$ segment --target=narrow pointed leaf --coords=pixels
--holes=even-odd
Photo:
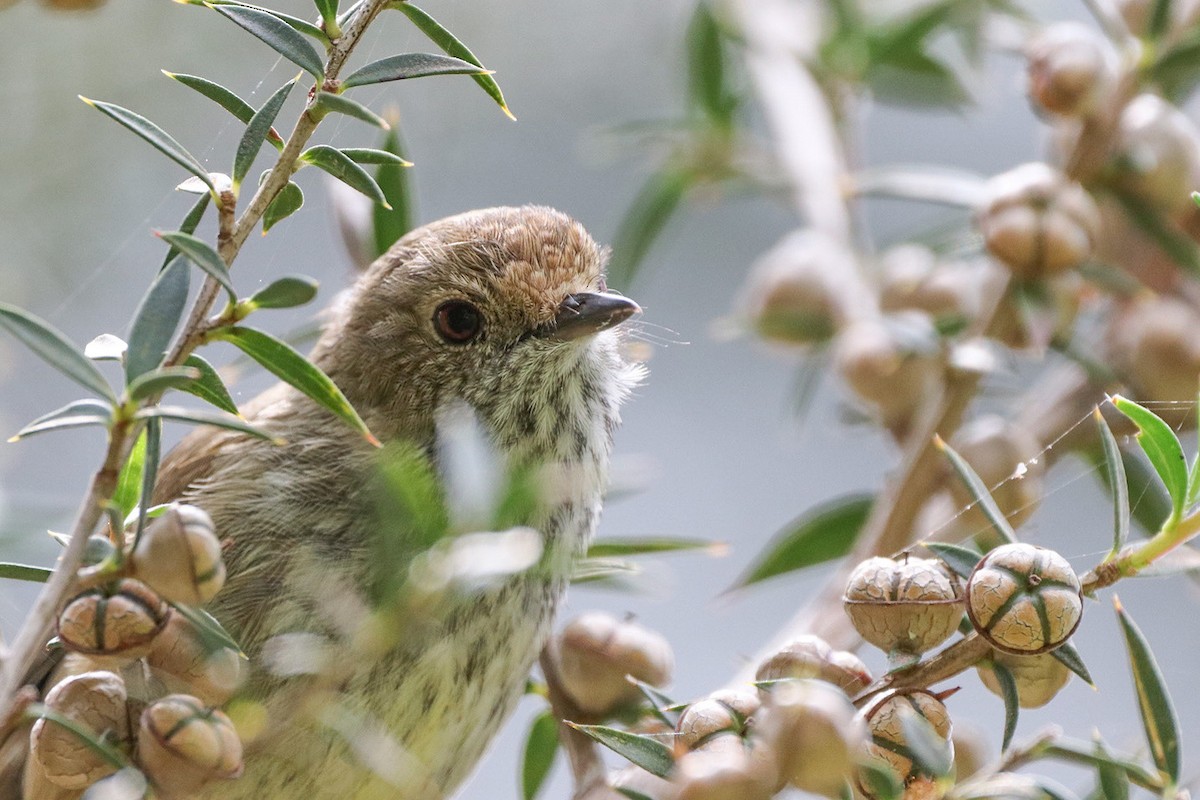
[[[29,423],[8,440],[15,441],[28,436],[48,431],[95,425],[107,426],[111,423],[113,410],[110,404],[100,400],[88,398],[71,402],[64,406],[41,416]]]
[[[611,537],[593,542],[586,553],[588,558],[602,558],[703,550],[715,555],[722,555],[729,549],[724,543],[703,539],[670,537],[626,538]]]
[[[232,114],[244,124],[249,124],[256,111],[250,104],[228,88],[199,76],[171,72],[163,70],[164,75],[194,90],[213,101]],[[283,149],[283,139],[273,127],[267,131],[266,139],[278,149]]]
[[[210,202],[211,195],[206,192],[200,195],[197,201],[185,216],[178,230],[186,234],[194,234]],[[174,247],[170,247],[160,267],[160,271],[166,267],[179,251]]]
[[[139,402],[173,388],[180,389],[199,379],[201,375],[199,371],[193,368],[185,366],[161,368],[141,375],[130,384],[128,390],[131,400]]]
[[[315,5],[322,19],[328,27],[330,25],[337,27],[338,9],[338,0],[314,0]]]
[[[613,240],[613,258],[608,270],[608,282],[610,286],[628,288],[633,281],[644,258],[682,202],[688,189],[694,181],[694,176],[686,170],[667,168],[652,175],[642,187],[622,219]]]
[[[935,441],[936,446],[946,455],[956,473],[966,487],[984,515],[998,534],[1007,542],[1012,543],[1017,541],[1014,530],[992,497],[989,490],[970,465],[955,451],[938,436]]]
[[[413,163],[391,152],[370,148],[340,148],[345,155],[357,163],[378,165],[383,164],[404,167],[412,167]]]
[[[161,419],[153,418],[147,420],[145,432],[146,440],[146,448],[143,462],[142,483],[137,510],[138,514],[135,539],[140,536],[151,513],[150,502],[153,495],[157,477],[157,472],[161,457]]]
[[[344,27],[354,15],[358,13],[365,0],[357,0],[338,15],[337,22],[340,27]]]
[[[982,557],[978,551],[965,546],[942,542],[927,541],[921,543],[931,551],[957,574],[961,577],[968,578]]]
[[[203,271],[217,281],[229,295],[231,300],[236,300],[236,293],[224,261],[214,248],[202,240],[190,234],[177,231],[173,232],[158,232],[158,237],[178,250]]]
[[[286,276],[276,280],[253,295],[247,302],[259,308],[272,308],[276,309],[296,307],[310,302],[317,294],[319,285],[317,280],[307,276]]]
[[[1112,762],[1106,747],[1097,737],[1096,746],[1098,782],[1101,789],[1101,797],[1105,800],[1129,800],[1129,779],[1127,774],[1119,765]]]
[[[162,361],[183,313],[188,295],[190,280],[190,271],[184,258],[178,258],[159,273],[144,297],[134,317],[129,340],[129,348],[126,354],[126,379],[129,384],[139,376],[158,367]]]
[[[715,124],[726,129],[730,127],[737,100],[729,90],[725,69],[725,49],[723,45],[723,36],[709,4],[703,2],[697,4],[687,29],[689,99]]]
[[[424,34],[448,55],[472,64],[482,69],[482,63],[465,44],[423,10],[409,2],[403,2],[394,6],[404,13]],[[473,80],[498,104],[503,112],[511,119],[516,120],[507,105],[501,89],[490,74],[473,75]]]
[[[148,419],[157,418],[201,425],[208,425],[241,432],[279,444],[285,441],[262,429],[250,424],[239,418],[222,412],[217,412],[201,409],[193,409],[175,406],[166,406],[158,405],[139,410],[134,417],[138,419]]]
[[[371,176],[360,166],[339,150],[327,145],[316,145],[300,156],[302,160],[327,172],[363,194],[378,204],[390,208],[383,191]]]
[[[146,450],[146,434],[144,430],[138,437],[128,457],[119,474],[116,489],[111,497],[111,501],[122,520],[137,506],[141,492]],[[121,525],[114,530],[122,530]]]
[[[1147,409],[1117,394],[1112,399],[1113,405],[1135,423],[1139,429],[1137,439],[1169,494],[1172,502],[1172,518],[1181,516],[1186,499],[1188,479],[1186,461],[1180,442],[1167,423]]]
[[[901,726],[904,732],[907,752],[911,756],[914,768],[922,774],[937,778],[947,776],[953,768],[953,749],[949,742],[938,734],[931,723],[909,705],[902,704],[898,706]]]
[[[1131,450],[1122,449],[1121,453],[1129,488],[1132,519],[1148,534],[1153,534],[1159,531],[1172,512],[1172,500],[1152,466],[1144,456]]]
[[[522,796],[524,800],[533,800],[542,788],[551,770],[559,748],[558,722],[550,712],[546,710],[535,718],[526,737],[522,760]]]
[[[15,306],[0,301],[0,329],[8,331],[46,362],[76,382],[93,392],[114,401],[116,398],[106,380],[94,364],[62,333],[42,319]]]
[[[1095,687],[1094,681],[1081,656],[1074,644],[1069,641],[1050,652],[1052,656],[1074,673],[1090,686]]]
[[[200,644],[208,652],[214,652],[227,647],[237,652],[243,658],[247,657],[240,645],[218,620],[205,610],[181,604],[170,603],[173,609],[178,612],[191,623],[194,629],[199,635]]]
[[[342,83],[343,89],[392,81],[440,75],[469,74],[481,74],[487,72],[481,67],[458,58],[428,53],[407,53],[381,59],[365,66],[348,76]]]
[[[264,332],[249,327],[230,327],[214,332],[213,338],[233,344],[265,368],[334,414],[373,443],[378,442],[341,391],[325,373],[309,360],[285,343]]]
[[[869,796],[878,800],[901,800],[904,794],[904,787],[895,773],[894,769],[889,766],[884,766],[882,761],[867,761],[857,767],[858,778]]]
[[[389,123],[364,105],[347,97],[326,92],[318,92],[313,109],[321,116],[330,112],[340,113],[350,117],[358,119],[386,131],[390,127]]]
[[[240,416],[240,412],[219,375],[209,362],[200,356],[193,353],[185,360],[184,365],[198,370],[200,377],[195,381],[179,388],[202,399],[218,408],[235,415]]]
[[[123,340],[112,334],[100,334],[87,344],[84,348],[84,354],[87,358],[97,361],[119,361],[123,359],[128,346]]]
[[[743,575],[737,579],[730,590],[740,589],[776,576],[841,557],[849,551],[869,515],[874,496],[867,494],[851,494],[820,504],[799,517],[772,539]]]
[[[52,574],[52,570],[44,567],[7,562],[0,562],[0,579],[9,579],[45,583]]]
[[[1140,713],[1150,751],[1156,766],[1170,777],[1173,783],[1178,783],[1181,763],[1179,747],[1179,726],[1177,717],[1160,670],[1147,641],[1140,630],[1122,606],[1118,598],[1114,596],[1114,603],[1129,655],[1132,675]]]
[[[82,101],[102,112],[146,141],[155,148],[203,182],[215,196],[217,190],[207,171],[182,145],[159,126],[143,116],[117,105],[80,96]]]
[[[39,719],[48,721],[64,728],[74,735],[80,743],[111,765],[119,769],[129,766],[128,758],[119,750],[107,741],[107,737],[99,736],[85,724],[54,709],[39,703],[34,703],[24,710],[25,719],[32,720]]]
[[[1001,690],[1001,694],[1005,708],[1005,720],[1001,748],[1002,753],[1007,751],[1015,733],[1019,715],[1019,695],[1015,679],[1011,671],[1005,666],[993,660],[984,668],[991,669]]]
[[[227,4],[209,4],[215,10],[265,43],[277,52],[313,76],[319,83],[324,74],[324,66],[320,55],[307,39],[291,24],[272,12],[248,6]]]
[[[1104,765],[1116,766],[1125,772],[1131,781],[1142,787],[1153,790],[1162,786],[1163,779],[1151,769],[1136,762],[1130,758],[1108,753],[1098,753],[1092,743],[1059,736],[1045,746],[1043,752],[1046,757],[1058,759],[1066,762],[1083,764],[1098,767]]]
[[[235,189],[240,186],[253,163],[282,106],[299,77],[299,76],[286,83],[275,92],[251,118],[238,145],[233,166],[232,178]]]
[[[373,218],[375,257],[382,255],[398,240],[415,227],[415,204],[409,172],[403,165],[392,163],[383,163],[376,172],[376,180],[391,208],[376,204],[373,208]],[[383,149],[397,157],[403,159],[404,149],[396,121],[392,119],[392,127],[383,141]]]
[[[600,725],[580,725],[568,722],[569,726],[581,732],[625,758],[634,764],[659,777],[666,778],[674,766],[674,760],[670,748],[655,739]]]
[[[320,27],[306,20],[275,10],[237,0],[180,0],[188,4],[210,7],[219,6],[233,6],[255,10],[271,16],[283,22],[294,30],[317,40],[327,47],[330,43],[328,37]]]
[[[264,235],[279,222],[297,212],[304,205],[304,195],[302,189],[294,181],[289,181],[270,203],[263,216],[262,228]]]
[[[1098,429],[1104,457],[1103,463],[1105,479],[1114,503],[1113,538],[1112,554],[1116,554],[1128,539],[1130,522],[1130,512],[1128,484],[1123,461],[1118,444],[1103,416],[1098,408],[1093,412]]]

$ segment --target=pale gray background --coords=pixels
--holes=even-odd
[[[593,607],[632,612],[671,637],[680,663],[673,692],[683,700],[718,686],[812,593],[822,573],[777,582],[741,597],[717,599],[773,532],[804,508],[845,491],[877,487],[897,453],[869,429],[843,426],[834,389],[824,388],[806,423],[797,423],[790,410],[797,361],[746,341],[718,342],[709,330],[725,313],[751,259],[795,223],[786,210],[757,200],[694,203],[650,255],[643,280],[626,290],[646,307],[645,320],[670,328],[681,343],[655,349],[649,382],[629,404],[617,448],[630,473],[650,470],[646,490],[607,509],[602,535],[664,534],[713,537],[732,545],[727,558],[678,557],[649,562],[644,595],[573,592],[569,613]],[[175,226],[191,199],[171,191],[184,173],[75,98],[78,93],[132,107],[163,124],[212,169],[226,171],[240,128],[206,101],[159,75],[158,68],[203,74],[230,85],[257,105],[296,70],[215,14],[170,3],[112,0],[99,12],[64,16],[24,0],[0,15],[5,34],[0,71],[0,296],[50,319],[81,343],[104,330],[120,334],[163,253],[149,231]],[[520,122],[508,122],[467,79],[438,78],[364,91],[360,98],[377,108],[398,102],[414,160],[423,221],[477,206],[531,202],[552,204],[580,218],[602,242],[609,239],[652,159],[634,144],[605,135],[606,127],[634,119],[673,117],[682,111],[681,33],[690,3],[611,0],[603,3],[525,2],[497,4],[428,0],[426,7],[467,41],[496,73]],[[1000,59],[981,84],[982,109],[965,116],[872,110],[866,145],[875,162],[935,160],[987,173],[1035,157],[1040,135],[1021,93],[1014,61]],[[43,530],[63,526],[102,450],[98,433],[82,430],[0,446],[0,520],[4,556],[46,561],[54,556]],[[1091,605],[1077,641],[1102,687],[1098,696],[1076,680],[1050,708],[1023,714],[1019,736],[1055,720],[1084,737],[1096,726],[1117,743],[1137,747],[1141,738],[1108,596]],[[282,272],[304,272],[322,279],[327,297],[349,273],[317,174],[303,174],[308,205],[267,239],[252,239],[234,273],[243,292]],[[1194,657],[1199,640],[1191,585],[1179,579],[1122,584],[1121,597],[1155,643],[1187,729],[1185,760],[1193,769],[1197,711]],[[1051,473],[1049,498],[1028,536],[1063,551],[1081,570],[1096,561],[1108,543],[1108,517],[1092,475],[1070,460]],[[80,395],[76,388],[6,338],[0,338],[0,432]],[[517,751],[534,702],[527,701],[462,796],[473,799],[517,797]],[[968,675],[950,710],[986,729],[994,747],[999,741],[1002,705]],[[358,59],[431,47],[397,15],[373,35]],[[8,636],[18,627],[30,592],[8,583],[0,587],[0,625]],[[338,145],[368,145],[376,133],[356,121],[331,122],[323,133]],[[895,204],[880,204],[876,218],[884,242],[914,217]],[[1091,782],[1081,771],[1059,770],[1063,782],[1084,791]],[[261,321],[287,331],[298,318],[278,313]],[[548,797],[567,796],[562,774]],[[295,97],[280,119],[294,119]],[[241,386],[246,398],[262,384]]]

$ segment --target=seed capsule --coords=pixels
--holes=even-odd
[[[1037,708],[1045,705],[1068,683],[1071,674],[1069,669],[1050,653],[1031,656],[1019,656],[997,651],[992,659],[1009,670],[1016,685],[1019,706],[1023,708]],[[985,664],[979,664],[976,668],[982,682],[993,694],[1003,697],[1003,691],[994,670]]]
[[[891,771],[904,786],[909,787],[916,784],[914,794],[929,796],[926,792],[932,792],[939,797],[936,786],[920,778],[939,778],[924,774],[913,754],[903,716],[912,713],[924,721],[935,736],[945,744],[947,764],[952,762],[953,748],[951,737],[951,721],[945,705],[934,695],[924,690],[887,692],[863,713],[871,740],[867,747],[869,759]],[[870,794],[860,781],[860,789],[870,798]]]
[[[1134,301],[1115,314],[1109,327],[1109,342],[1113,360],[1127,377],[1138,400],[1161,401],[1174,401],[1193,396],[1200,377],[1200,314],[1189,302],[1166,294]],[[1193,409],[1187,408],[1178,413],[1169,408],[1155,410],[1172,425],[1194,425],[1195,414]]]
[[[130,557],[136,575],[169,601],[190,605],[201,605],[209,601],[223,585],[226,573],[219,544],[210,516],[197,506],[176,504],[147,526]]]
[[[955,632],[962,615],[962,590],[957,578],[935,560],[904,558],[899,561],[875,556],[860,563],[850,576],[844,598],[844,606],[855,628],[864,639],[882,650],[921,653],[935,647]]]
[[[44,704],[88,729],[98,739],[106,737],[115,745],[128,741],[129,735],[125,684],[118,675],[107,671],[93,671],[70,677],[57,684],[46,695]],[[82,790],[104,777],[116,772],[118,768],[96,752],[77,734],[51,721],[40,719],[34,723],[30,735],[30,760],[43,778],[58,787],[71,790]]]
[[[757,695],[747,692],[748,697],[737,697],[726,695],[731,702],[726,702],[717,696],[709,696],[690,704],[681,715],[676,728],[675,742],[690,749],[694,749],[717,736],[730,735],[740,738],[745,732],[748,719],[758,705]]]
[[[603,716],[621,707],[637,702],[641,697],[640,690],[626,679],[626,674],[654,686],[663,686],[670,680],[674,663],[669,643],[660,635],[634,622],[619,620],[605,613],[591,612],[580,616],[566,625],[556,641],[560,675],[563,688],[581,710],[589,714]]]
[[[1189,195],[1200,177],[1200,133],[1188,117],[1178,108],[1156,95],[1144,94],[1131,101],[1121,114],[1118,145],[1122,163],[1126,168],[1118,177],[1127,189],[1162,211],[1173,214],[1195,210]]]
[[[973,625],[986,640],[999,650],[1019,655],[1031,655],[1053,650],[1068,640],[1082,618],[1082,600],[1080,582],[1067,561],[1054,551],[1026,543],[1006,544],[993,550],[976,566],[967,583],[967,610]]]
[[[844,694],[823,681],[801,680],[778,685],[772,693],[770,701],[763,709],[756,729],[757,735],[773,749],[778,758],[782,778],[799,790],[838,798],[852,773],[854,764],[865,749],[868,739],[866,726]]]
[[[770,750],[762,745],[750,746],[735,737],[723,737],[714,740],[712,749],[701,748],[688,753],[677,761],[672,781],[678,791],[677,800],[770,800],[779,778],[778,767]]]
[[[219,643],[207,641],[202,633],[180,613],[172,613],[161,633],[154,638],[146,658],[151,674],[162,681],[168,692],[193,694],[208,706],[221,706],[231,698],[239,683],[242,659],[236,651]]]
[[[980,281],[979,270],[966,263],[940,264],[937,257],[927,246],[913,244],[900,244],[889,249],[880,256],[880,308],[886,312],[917,310],[929,314],[939,326],[963,323],[976,317],[980,302]]]
[[[986,200],[978,216],[978,223],[990,253],[1008,267],[1015,277],[1022,280],[1036,280],[1069,270],[1084,261],[1092,252],[1099,233],[1100,215],[1095,202],[1083,187],[1044,163],[1036,162],[1022,165],[992,178],[985,188]]]
[[[1085,25],[1071,22],[1048,25],[1034,37],[1026,50],[1029,95],[1035,104],[1042,109],[1062,116],[1077,117],[1089,115],[1111,94],[1116,78],[1116,53],[1108,42]]]
[[[846,651],[833,651],[825,641],[815,636],[806,635],[796,639],[762,662],[755,673],[758,682],[791,679],[803,679],[816,678],[833,684],[852,697],[866,687],[872,680],[869,670],[857,656]]]
[[[186,695],[169,695],[150,705],[142,714],[138,738],[138,761],[160,795],[166,798],[185,798],[214,781],[236,778],[242,772],[242,745],[231,722],[221,711],[205,707],[197,698]]]
[[[87,591],[68,601],[58,618],[58,636],[68,649],[90,656],[97,665],[116,668],[146,654],[154,637],[162,630],[170,614],[170,608],[148,587],[137,580],[123,579],[112,584]]]
[[[888,322],[876,320],[862,320],[848,325],[839,333],[834,346],[834,369],[856,396],[879,414],[884,424],[901,435],[921,402],[939,385],[943,372],[936,348],[938,337],[927,315],[919,312],[905,312],[890,316]],[[927,346],[911,346],[910,340],[919,340]]]

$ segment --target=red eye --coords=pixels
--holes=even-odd
[[[466,301],[452,300],[443,303],[436,309],[433,320],[435,329],[442,338],[448,342],[458,344],[469,341],[478,335],[482,325],[482,316],[476,307]]]

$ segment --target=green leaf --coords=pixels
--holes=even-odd
[[[661,778],[666,778],[674,767],[674,760],[671,750],[656,739],[613,728],[596,725],[583,725],[567,722],[570,727],[581,732],[625,758],[632,763]]]
[[[264,213],[262,225],[263,233],[266,234],[274,225],[293,214],[303,206],[304,196],[300,187],[294,181],[289,181],[270,203]]]
[[[238,642],[228,633],[217,619],[202,609],[174,603],[170,603],[173,609],[178,612],[192,625],[194,630],[199,634],[200,643],[204,650],[209,653],[226,648],[232,649],[245,659],[245,654]]]
[[[588,549],[587,558],[602,558],[700,550],[704,550],[714,555],[723,555],[727,550],[727,544],[703,539],[668,537],[629,538],[611,537],[593,542]]]
[[[1090,686],[1095,687],[1094,682],[1080,654],[1074,644],[1069,641],[1050,652],[1052,656],[1074,673]]]
[[[22,438],[42,432],[94,425],[108,426],[112,420],[113,408],[109,403],[89,398],[72,402],[56,410],[41,416],[29,423],[8,440],[14,442]]]
[[[401,167],[412,167],[413,163],[391,152],[370,148],[340,148],[342,153],[357,163],[377,165],[383,164]]]
[[[131,384],[137,377],[158,367],[162,362],[185,308],[190,284],[190,271],[184,258],[177,258],[157,275],[134,315],[125,362],[126,382]]]
[[[326,27],[335,38],[338,34],[334,32],[338,27],[337,23],[338,15],[338,0],[314,0],[317,9]]]
[[[401,164],[385,163],[376,172],[376,180],[391,208],[376,204],[373,208],[373,221],[375,256],[380,256],[404,235],[415,227],[415,203],[408,171]],[[403,160],[404,150],[397,124],[394,119],[391,129],[384,139],[382,146],[385,151]],[[354,158],[350,150],[344,150],[348,157]]]
[[[212,338],[233,344],[273,374],[294,387],[323,407],[330,411],[364,436],[372,444],[378,445],[378,441],[370,432],[365,424],[342,393],[329,377],[314,364],[287,344],[264,332],[252,328],[236,326],[213,331]]]
[[[339,150],[327,145],[316,145],[303,153],[300,158],[305,162],[320,168],[386,208],[390,208],[382,190],[372,177],[361,167]]]
[[[116,398],[104,377],[92,362],[80,352],[76,345],[63,334],[44,320],[15,306],[0,301],[0,329],[6,330],[27,346],[39,357],[82,386],[99,395],[115,402]]]
[[[1005,708],[1005,720],[1002,739],[1001,752],[1006,752],[1011,744],[1017,726],[1019,714],[1019,695],[1015,679],[1011,671],[1001,663],[992,660],[986,663],[986,668],[992,671],[1001,690],[1001,694]]]
[[[182,407],[157,405],[139,410],[134,417],[138,419],[146,419],[159,418],[200,425],[208,425],[249,434],[255,437],[271,441],[278,445],[285,444],[284,440],[237,417],[221,412],[217,412],[201,409],[191,409]]]
[[[135,540],[140,536],[151,513],[150,504],[157,478],[157,472],[161,456],[161,419],[150,419],[146,421],[145,436],[146,447],[143,461],[141,489],[137,508],[138,512]]]
[[[549,711],[545,711],[535,718],[526,737],[522,761],[522,800],[533,800],[539,792],[551,770],[560,745],[558,734],[559,723]]]
[[[607,272],[609,285],[628,288],[632,284],[643,259],[681,203],[694,178],[690,172],[669,167],[652,175],[642,187],[620,223],[613,239],[613,257]]]
[[[34,703],[24,710],[24,718],[31,720],[42,719],[62,727],[74,735],[89,749],[109,764],[119,769],[129,766],[129,761],[123,753],[107,741],[105,736],[92,730],[85,724],[40,703]]]
[[[1113,535],[1113,544],[1111,552],[1115,555],[1124,545],[1129,536],[1130,512],[1128,484],[1119,446],[1111,430],[1098,408],[1093,413],[1098,429],[1103,452],[1103,463],[1105,479],[1114,504]]]
[[[881,761],[869,760],[858,765],[857,772],[859,780],[869,796],[878,800],[901,800],[904,794],[904,787],[899,778],[890,766],[885,766]]]
[[[394,6],[406,15],[414,24],[419,29],[447,54],[483,69],[482,63],[468,47],[427,13],[410,2],[402,2]],[[516,119],[508,107],[500,87],[490,74],[478,74],[472,76],[474,81],[498,104],[503,112],[512,120]]]
[[[316,279],[306,276],[286,276],[276,280],[256,293],[246,302],[258,308],[269,308],[273,309],[288,308],[304,305],[311,301],[317,294],[319,285]]]
[[[1014,530],[991,496],[990,492],[973,468],[952,448],[939,437],[935,437],[935,444],[948,458],[953,468],[988,521],[1005,542],[1012,543],[1017,541]]]
[[[1157,41],[1166,33],[1171,20],[1172,0],[1155,0],[1146,30],[1147,38],[1153,41]]]
[[[950,543],[930,541],[923,541],[923,545],[932,552],[960,577],[967,578],[971,575],[982,556],[977,550],[964,546]]]
[[[320,27],[303,19],[281,12],[237,0],[180,0],[188,4],[201,5],[206,7],[221,6],[233,6],[255,10],[271,16],[283,22],[294,30],[318,40],[323,46],[328,47],[330,43],[328,36]]]
[[[318,92],[315,101],[310,110],[318,120],[331,112],[340,113],[367,123],[384,130],[389,129],[390,125],[385,119],[376,114],[364,105],[348,97],[327,92]]]
[[[714,124],[723,129],[729,129],[733,122],[733,115],[738,103],[737,98],[730,92],[726,75],[726,58],[722,32],[707,1],[697,4],[686,32],[688,60],[689,98]]]
[[[1137,453],[1122,449],[1121,453],[1128,482],[1131,501],[1131,513],[1133,518],[1146,533],[1151,534],[1158,532],[1169,517],[1172,509],[1172,501],[1156,472],[1146,459]]]
[[[211,195],[203,192],[189,211],[181,223],[179,231],[186,234],[193,234],[197,228],[210,202]],[[160,271],[166,268],[179,251],[174,247],[170,247],[160,267]]]
[[[730,590],[740,589],[776,576],[841,557],[849,552],[869,515],[874,495],[854,493],[823,503],[807,511],[774,537],[743,575],[736,580]]]
[[[1098,775],[1098,782],[1101,789],[1101,794],[1104,800],[1129,800],[1129,779],[1125,771],[1117,764],[1111,762],[1110,757],[1102,741],[1097,738],[1096,745],[1096,752],[1099,762],[1096,766]]]
[[[1052,742],[1046,744],[1043,751],[1045,756],[1069,762],[1085,764],[1095,767],[1110,765],[1123,770],[1130,780],[1143,787],[1153,789],[1162,785],[1162,779],[1148,768],[1141,765],[1128,758],[1106,753],[1098,753],[1093,744],[1058,736]]]
[[[231,301],[236,299],[236,293],[224,261],[214,248],[202,240],[190,234],[178,231],[174,232],[156,232],[158,237],[178,250],[203,271],[218,282],[229,295]]]
[[[138,402],[173,388],[182,388],[199,379],[201,375],[197,369],[185,366],[161,368],[142,374],[131,383],[128,390],[131,399]]]
[[[116,105],[79,96],[82,101],[105,114],[143,139],[170,159],[192,174],[207,186],[214,197],[218,197],[218,192],[206,169],[177,141],[156,124],[136,113]]]
[[[1113,191],[1113,195],[1118,201],[1130,220],[1145,233],[1173,260],[1193,276],[1200,276],[1200,245],[1175,228],[1156,211],[1140,199],[1126,192]]]
[[[1193,91],[1200,80],[1200,31],[1193,31],[1161,53],[1155,61],[1146,68],[1146,76],[1152,81],[1158,83],[1166,97],[1173,102],[1180,103]]]
[[[293,25],[274,12],[243,5],[206,3],[212,8],[265,43],[277,52],[313,76],[320,83],[324,75],[324,67],[321,57],[316,50]]]
[[[44,567],[7,562],[0,562],[0,579],[9,579],[45,583],[54,571]]]
[[[914,769],[921,774],[936,778],[948,776],[953,768],[953,748],[949,741],[941,737],[930,722],[921,715],[912,705],[901,703],[897,707],[906,745],[907,754],[912,760]]]
[[[179,388],[202,399],[218,408],[235,415],[240,416],[240,412],[220,377],[211,364],[200,356],[193,353],[184,361],[184,366],[190,367],[199,371],[200,377],[195,381]]]
[[[1178,784],[1180,771],[1179,732],[1178,720],[1160,670],[1145,637],[1118,600],[1115,595],[1113,600],[1127,648],[1138,704],[1151,754],[1157,767],[1167,775],[1173,783]]]
[[[440,75],[469,74],[483,74],[487,71],[476,65],[458,58],[436,54],[420,53],[407,53],[381,59],[364,66],[347,77],[342,83],[343,90],[359,86],[376,84],[385,82]]]
[[[628,588],[628,584],[624,579],[630,576],[639,574],[641,570],[636,564],[622,559],[613,559],[589,558],[585,557],[574,560],[570,579],[571,585],[588,584],[604,584],[604,588],[614,588],[621,589]]]
[[[299,78],[298,75],[277,90],[252,117],[243,133],[237,148],[233,167],[232,180],[235,193],[241,184],[253,163],[282,106]]]
[[[123,340],[112,334],[99,334],[84,347],[84,356],[94,361],[122,361],[128,346]]]
[[[123,520],[137,505],[140,497],[147,442],[144,429],[137,439],[128,457],[119,474],[116,488],[111,498],[111,502]],[[115,530],[122,530],[120,526]]]
[[[890,55],[872,62],[867,74],[867,79],[876,99],[883,103],[924,108],[958,108],[972,99],[959,78],[957,70],[924,52],[914,50]]]
[[[1112,399],[1113,405],[1140,428],[1136,437],[1166,489],[1172,501],[1172,514],[1170,519],[1176,519],[1181,516],[1186,499],[1188,480],[1186,461],[1180,442],[1168,424],[1149,410],[1117,394]]]
[[[237,94],[221,85],[199,76],[170,72],[162,69],[164,75],[194,90],[213,101],[232,114],[244,124],[249,124],[255,113],[255,109]],[[284,143],[282,138],[273,127],[266,132],[266,140],[281,151]]]

